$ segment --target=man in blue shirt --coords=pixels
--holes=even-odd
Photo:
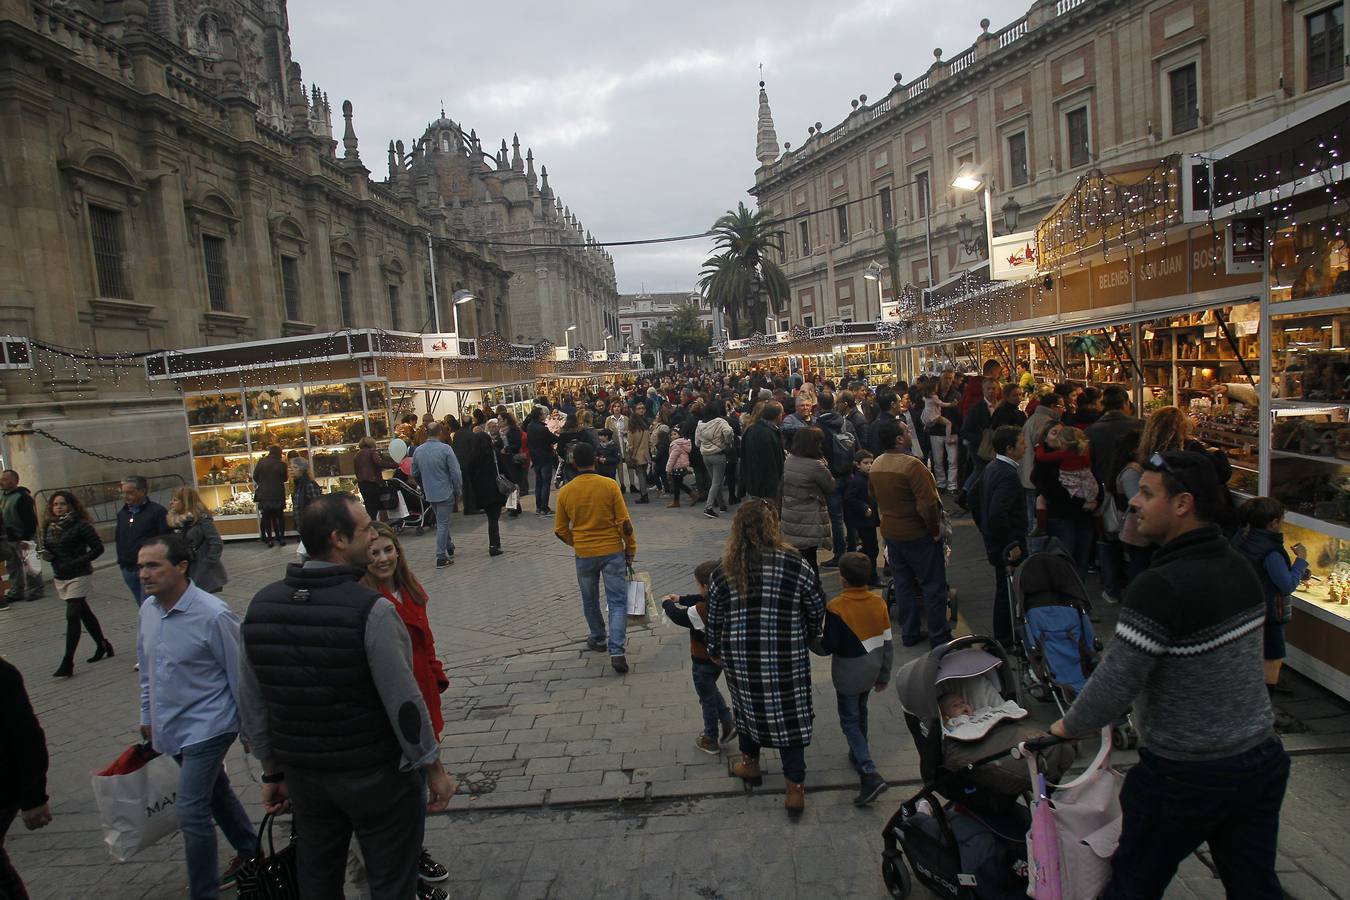
[[[434,422],[427,428],[427,440],[417,448],[413,455],[412,474],[421,486],[426,501],[432,504],[436,516],[437,542],[436,568],[445,568],[453,563],[454,545],[450,535],[450,518],[456,497],[462,495],[462,479],[460,465],[452,448],[444,442],[444,426]]]
[[[184,843],[190,895],[195,900],[218,897],[221,885],[230,883],[243,859],[251,855],[255,845],[254,826],[233,791],[223,765],[224,756],[238,735],[238,652],[240,620],[224,602],[193,585],[187,575],[191,550],[180,535],[150,537],[138,552],[139,578],[146,597],[140,608],[137,652],[140,672],[141,736],[161,753],[172,755],[182,768],[175,803]],[[218,875],[215,819],[237,854],[222,877]]]

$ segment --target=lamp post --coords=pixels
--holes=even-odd
[[[458,313],[459,306],[472,301],[477,298],[470,291],[462,289],[455,292],[452,296],[452,307],[454,330],[457,341],[460,336],[460,331]]]
[[[874,260],[868,266],[863,275],[865,281],[871,281],[876,283],[878,291],[879,313],[884,320],[884,312],[882,308],[884,301],[882,294],[881,278],[883,270],[879,263]],[[893,291],[897,288],[893,285]]]
[[[426,237],[429,260],[433,306],[433,317],[435,333],[440,334],[441,332],[437,287],[436,272],[432,234],[428,230]]]

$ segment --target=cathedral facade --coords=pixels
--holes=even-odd
[[[617,333],[617,289],[612,260],[554,194],[545,170],[517,140],[486,150],[477,134],[442,115],[406,146],[361,147],[352,108],[305,81],[291,53],[285,0],[0,0],[0,332],[38,341],[31,369],[0,374],[0,417],[56,425],[72,444],[130,458],[144,458],[147,443],[162,452],[186,444],[178,395],[147,383],[139,354],[154,350],[274,339],[351,328],[450,332],[456,315],[465,337],[494,333],[509,341],[563,343],[566,326],[577,324],[570,343],[600,347],[605,333]],[[53,447],[52,461],[36,479],[46,487],[116,478],[125,467]],[[466,289],[474,298],[452,309],[450,297]],[[382,181],[370,176],[380,164],[388,170]],[[119,419],[135,427],[108,428]]]

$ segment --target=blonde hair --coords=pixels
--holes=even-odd
[[[1088,451],[1089,441],[1084,431],[1076,427],[1064,426],[1058,431],[1058,438],[1061,448],[1071,450],[1077,454],[1082,454]]]
[[[722,569],[728,579],[732,581],[742,602],[749,591],[750,570],[760,567],[763,553],[791,549],[782,537],[779,518],[776,509],[770,501],[760,499],[743,502],[735,515],[722,557]]]
[[[1147,463],[1154,453],[1183,450],[1191,435],[1190,421],[1177,406],[1166,406],[1156,410],[1147,421],[1139,443],[1136,461],[1142,464]]]
[[[168,517],[170,525],[176,526],[189,516],[199,519],[210,516],[210,511],[205,505],[196,489],[190,486],[180,486],[171,493],[171,500],[178,500],[183,508],[181,514],[170,511]]]

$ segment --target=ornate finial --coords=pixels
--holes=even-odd
[[[446,118],[446,114],[445,107],[443,99],[442,99],[440,104],[441,114],[442,119]]]
[[[388,173],[391,180],[395,177],[398,170],[398,166],[394,141],[391,139],[388,145],[387,155]]]
[[[517,173],[524,173],[524,162],[520,153],[520,142],[517,134],[513,134],[511,164],[511,169]]]
[[[343,116],[345,121],[343,138],[344,158],[359,162],[358,142],[353,125],[353,107],[350,100],[345,100],[342,105]]]
[[[540,192],[542,197],[546,200],[552,197],[553,193],[548,181],[548,175],[546,166],[541,166],[541,179]]]
[[[527,182],[532,185],[536,183],[537,179],[534,167],[534,160],[532,152],[532,148],[527,148],[526,159],[526,174]]]

